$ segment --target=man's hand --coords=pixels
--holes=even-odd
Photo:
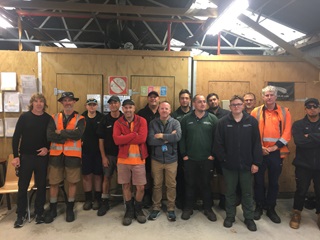
[[[251,173],[254,174],[258,172],[259,168],[259,167],[253,164],[252,163],[251,169]]]
[[[208,160],[212,160],[210,161],[214,160],[214,158],[211,154],[208,158]]]
[[[46,147],[42,147],[44,148],[41,148],[37,150],[38,154],[36,155],[41,156],[46,156],[48,153],[48,149]]]
[[[277,149],[278,151],[278,146],[277,145],[273,145],[273,146],[267,148],[269,153],[272,152],[276,151]]]
[[[153,136],[157,139],[163,139],[163,133],[158,133]]]
[[[15,168],[17,167],[20,167],[20,159],[21,158],[17,157],[15,158],[11,161],[11,163]]]
[[[60,135],[61,134],[61,130],[57,130],[56,128],[55,133]]]
[[[103,156],[102,159],[102,163],[103,167],[107,168],[108,166],[109,168],[109,159],[105,156]]]
[[[269,155],[269,151],[268,148],[264,147],[262,147],[262,152],[264,156]]]
[[[188,156],[184,156],[186,157],[183,157],[184,162],[185,161],[189,159]]]

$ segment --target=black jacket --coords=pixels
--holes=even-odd
[[[157,111],[154,113],[147,104],[144,108],[140,109],[137,114],[142,117],[146,119],[147,121],[148,127],[150,123],[150,122],[157,117],[160,117],[159,112]]]
[[[231,113],[230,113],[219,120],[216,131],[216,134],[214,142],[214,150],[216,157],[221,161],[222,167],[232,170],[250,170],[253,163],[254,165],[260,166],[262,162],[263,157],[262,153],[262,149],[259,130],[258,127],[258,123],[256,119],[248,114],[244,114],[240,122],[236,122],[233,117]]]
[[[304,118],[295,122],[292,127],[292,133],[296,147],[296,155],[294,160],[293,165],[310,169],[320,170],[320,119],[316,122],[310,122],[306,115]],[[305,134],[308,134],[308,137],[305,137]]]

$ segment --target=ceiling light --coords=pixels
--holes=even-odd
[[[249,6],[249,4],[248,0],[234,0],[215,20],[207,32],[207,34],[215,35],[221,31],[223,29],[228,28],[229,25],[234,23],[234,22],[240,14],[246,10]]]

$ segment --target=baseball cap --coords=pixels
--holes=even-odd
[[[134,101],[130,99],[127,99],[123,101],[122,106],[129,105],[135,105]]]
[[[152,96],[150,95],[154,95],[158,97],[159,97],[159,96],[158,92],[154,91],[152,91],[148,93],[148,97]]]
[[[313,103],[318,106],[319,106],[319,100],[315,98],[308,98],[305,102],[304,106],[305,105],[306,107],[309,103]]]
[[[86,103],[87,105],[92,104],[98,104],[98,101],[96,100],[97,99],[91,98],[87,100]]]
[[[108,101],[109,104],[111,101],[120,102],[120,98],[118,96],[114,95],[112,95]]]
[[[62,96],[57,100],[60,102],[65,98],[67,97],[72,99],[76,101],[80,100],[78,99],[80,98],[75,98],[73,92],[64,92],[60,95]]]

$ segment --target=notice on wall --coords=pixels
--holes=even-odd
[[[25,93],[33,94],[38,92],[37,86],[37,82],[35,76],[33,75],[22,75],[20,76],[21,80],[22,88],[22,92]]]
[[[16,89],[17,82],[16,79],[16,72],[1,72],[1,90],[12,91],[12,90],[15,91]]]
[[[5,92],[4,95],[4,112],[19,112],[19,92]]]
[[[292,82],[268,82],[268,85],[271,85],[276,87],[277,89],[277,100],[282,101],[294,101],[294,83]]]
[[[8,137],[12,137],[14,133],[15,127],[18,120],[18,118],[6,118],[4,119],[5,121],[5,136]]]
[[[2,105],[3,107],[2,102],[2,93],[0,93],[0,112],[4,111],[3,110],[3,108]]]
[[[109,91],[110,95],[118,94],[123,95],[127,94],[128,90],[128,78],[125,76],[111,76],[108,78],[109,82]]]
[[[22,113],[23,112],[27,112],[29,109],[29,104],[32,94],[30,93],[21,93],[23,94],[19,94],[20,104]]]

